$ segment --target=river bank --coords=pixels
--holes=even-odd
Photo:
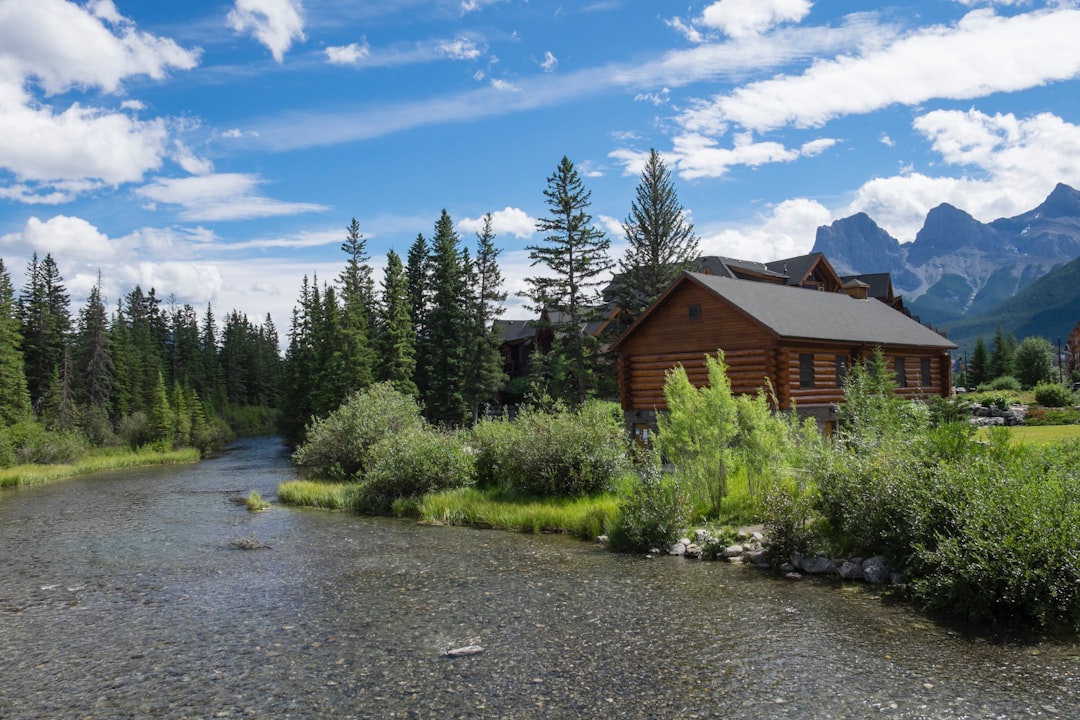
[[[0,488],[27,487],[89,474],[124,469],[160,465],[167,465],[198,462],[200,458],[200,452],[194,448],[184,448],[167,451],[161,451],[152,449],[96,451],[73,463],[44,465],[29,464],[0,469]]]

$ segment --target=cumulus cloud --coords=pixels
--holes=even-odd
[[[9,247],[15,247],[42,255],[50,253],[59,258],[75,259],[86,262],[104,261],[114,257],[115,251],[109,241],[108,237],[82,218],[59,215],[44,221],[36,217],[30,217],[21,231],[9,234],[0,239],[0,244]]]
[[[325,51],[329,63],[337,65],[357,65],[370,56],[370,46],[365,42],[362,44],[354,43],[344,46],[333,46],[327,47]]]
[[[247,219],[288,215],[326,210],[326,206],[310,203],[298,203],[275,200],[259,194],[256,190],[261,181],[255,175],[235,173],[221,173],[185,178],[160,178],[136,191],[138,195],[154,202],[180,206],[179,216],[184,220],[199,221],[215,221]]]
[[[720,0],[710,5],[704,10],[701,21],[707,27],[718,29],[730,37],[736,38],[760,34],[783,22],[798,22],[809,13],[812,3],[808,0]]]
[[[512,235],[518,238],[526,239],[532,237],[535,231],[537,221],[521,209],[507,206],[506,208],[491,213],[492,217],[492,229],[498,235]],[[464,218],[456,224],[463,232],[480,232],[483,227],[483,217],[479,218]]]
[[[813,127],[843,115],[867,113],[895,104],[915,105],[936,98],[965,99],[985,96],[995,92],[1013,92],[1080,75],[1080,45],[1074,41],[1080,34],[1080,10],[1060,8],[1009,17],[998,16],[990,10],[971,11],[955,25],[923,28],[888,45],[857,56],[844,55],[832,60],[818,61],[800,75],[782,76],[749,84],[690,109],[679,119],[686,129],[695,132],[715,132],[733,124],[760,131],[786,126]]]
[[[240,33],[250,33],[269,50],[276,61],[281,64],[285,53],[295,41],[305,40],[304,27],[302,0],[236,0],[234,8],[227,14],[227,22],[229,27]]]
[[[831,221],[833,216],[829,209],[816,201],[797,197],[769,207],[767,211],[758,216],[756,223],[750,223],[737,229],[698,225],[696,229],[700,239],[701,254],[712,254],[762,262],[805,254],[812,248],[817,227]]]
[[[167,128],[163,119],[137,120],[126,113],[75,103],[58,110],[43,99],[69,91],[97,89],[109,94],[119,92],[124,80],[141,75],[161,80],[172,69],[190,69],[196,65],[201,51],[182,48],[172,40],[139,31],[106,0],[82,6],[62,0],[8,0],[0,5],[0,167],[11,171],[17,182],[0,191],[6,197],[27,202],[52,202],[68,200],[83,189],[141,180],[146,172],[159,167],[166,152]],[[137,100],[125,100],[120,107],[128,111],[144,108]]]

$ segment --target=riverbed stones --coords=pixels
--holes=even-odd
[[[861,560],[857,559],[843,560],[837,568],[837,573],[840,578],[847,580],[859,580],[863,579],[862,565]]]

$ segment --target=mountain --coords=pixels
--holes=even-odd
[[[904,295],[907,307],[924,321],[945,328],[993,310],[1053,270],[1080,256],[1080,191],[1059,183],[1039,207],[1016,216],[982,223],[963,210],[945,203],[930,210],[913,243],[901,244],[862,212],[818,229],[813,252],[823,252],[842,275],[890,271],[896,291]]]

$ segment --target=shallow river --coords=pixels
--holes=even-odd
[[[745,567],[664,557],[653,560],[616,555],[568,538],[416,525],[412,522],[279,507],[254,515],[232,501],[256,489],[267,499],[290,473],[285,452],[274,438],[239,442],[222,456],[196,465],[105,474],[0,494],[0,718],[698,718],[1080,718],[1080,647],[989,640],[947,629],[856,588],[809,581],[788,581]],[[448,659],[445,650],[475,644],[486,649],[482,654]],[[256,540],[269,548],[237,550],[240,539]]]

